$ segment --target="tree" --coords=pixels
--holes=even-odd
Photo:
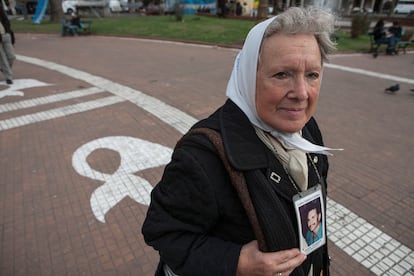
[[[50,21],[55,23],[60,21],[64,16],[61,4],[61,0],[50,0],[49,5]]]
[[[268,0],[259,0],[258,14],[257,17],[259,20],[267,18],[268,14]]]
[[[273,0],[273,9],[272,14],[275,15],[279,13],[279,1],[277,0]]]

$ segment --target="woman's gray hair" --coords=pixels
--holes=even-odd
[[[336,50],[336,43],[331,40],[331,36],[334,32],[335,16],[331,13],[320,8],[314,7],[301,8],[297,7],[293,7],[276,16],[266,29],[264,34],[262,43],[267,38],[277,33],[292,34],[304,33],[308,34],[312,34],[315,36],[321,52],[322,62],[328,61],[328,55],[332,53]]]

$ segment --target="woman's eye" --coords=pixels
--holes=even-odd
[[[318,79],[319,77],[319,73],[315,72],[310,73],[308,74],[308,78],[314,79]]]
[[[288,77],[288,73],[286,72],[279,72],[275,74],[272,76],[279,79],[282,79]]]

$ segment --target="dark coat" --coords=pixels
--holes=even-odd
[[[3,7],[0,7],[0,21],[4,28],[6,33],[11,33],[11,25],[7,15],[4,10]]]
[[[241,248],[245,244],[256,239],[243,207],[230,181],[229,176],[211,143],[204,136],[190,136],[183,139],[175,149],[171,161],[166,167],[161,180],[152,192],[150,205],[142,230],[146,242],[160,252],[161,263],[168,263],[175,273],[183,276],[188,275],[236,275],[238,260]],[[266,174],[272,169],[282,175],[283,169],[273,154],[257,136],[253,127],[244,114],[232,101],[228,100],[222,107],[207,119],[196,124],[193,128],[205,127],[213,129],[221,133],[226,153],[231,164],[235,169],[248,172],[258,170]],[[287,177],[281,180],[276,192],[291,220],[289,223],[297,228],[297,224],[291,196],[297,193]],[[304,137],[317,144],[323,144],[320,132],[315,121],[311,119],[302,131]],[[300,269],[306,274],[311,262],[318,271],[322,264],[322,255],[327,254],[326,247],[316,251],[310,255]],[[326,156],[318,155],[317,167],[322,177],[326,180],[328,165]],[[309,186],[313,186],[318,182],[310,167],[309,172]],[[291,241],[290,248],[298,247],[297,243]],[[159,269],[156,275],[164,275]],[[323,190],[326,196],[326,185]]]
[[[15,37],[14,33],[11,28],[11,25],[7,15],[2,5],[0,5],[0,21],[4,28],[6,33],[10,34],[11,38],[11,41],[14,46],[15,43]],[[0,41],[2,41],[2,36],[0,36]]]

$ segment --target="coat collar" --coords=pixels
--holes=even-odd
[[[252,125],[241,109],[230,100],[228,100],[221,110],[220,115],[220,131],[222,135],[224,145],[229,161],[236,169],[243,170],[248,170],[266,167],[269,162],[266,152],[267,151],[265,146],[256,134]]]

